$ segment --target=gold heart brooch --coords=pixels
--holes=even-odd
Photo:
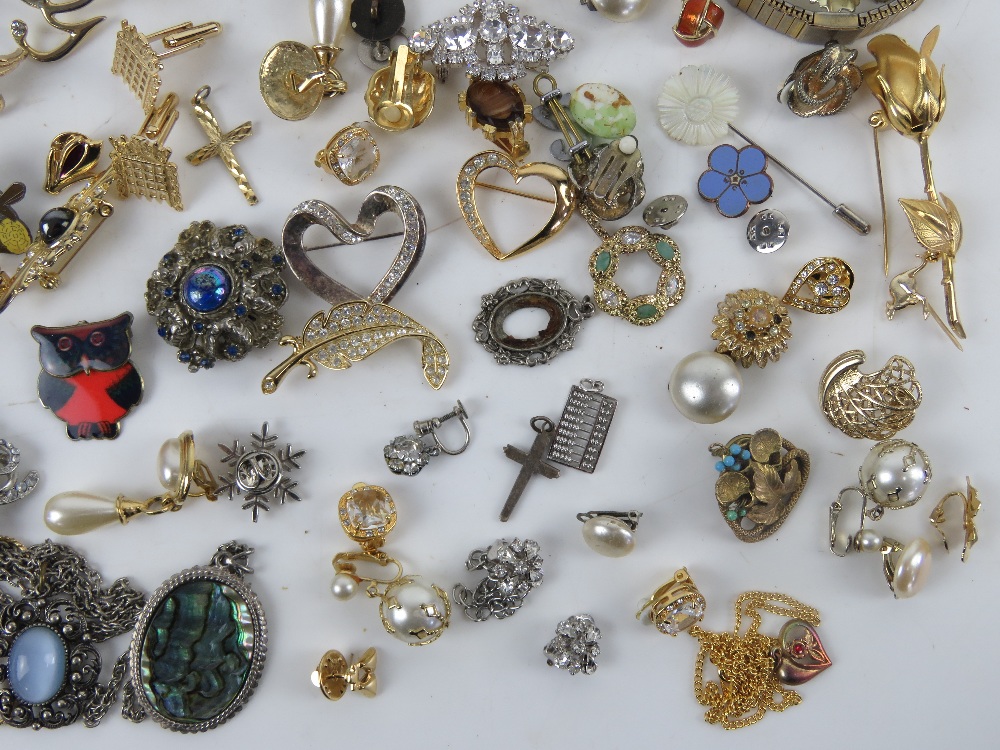
[[[473,156],[461,168],[456,185],[458,204],[467,225],[477,239],[495,259],[504,260],[515,257],[532,249],[558,233],[569,221],[577,202],[576,189],[567,173],[558,166],[542,162],[518,164],[510,157],[498,151],[484,151]],[[476,187],[493,190],[553,204],[552,212],[544,225],[533,236],[510,251],[503,251],[495,242],[480,217],[476,197]],[[539,177],[548,182],[554,191],[554,198],[543,197],[479,181],[480,174],[491,169],[500,169],[511,175],[516,184],[529,177]]]

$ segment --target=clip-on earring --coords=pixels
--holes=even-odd
[[[744,289],[728,294],[718,305],[718,314],[711,320],[716,326],[710,337],[719,342],[714,352],[695,352],[681,359],[671,373],[668,388],[675,407],[686,418],[699,423],[708,424],[724,420],[737,408],[742,394],[742,377],[737,365],[747,368],[754,364],[762,368],[770,361],[777,361],[791,338],[791,320],[787,306],[818,314],[834,314],[848,304],[854,280],[853,270],[843,261],[832,257],[819,257],[809,262],[798,272],[781,300],[761,289]]]
[[[580,613],[572,616],[558,623],[555,636],[543,649],[547,665],[559,669],[566,669],[571,676],[580,673],[587,675],[595,673],[598,667],[596,659],[600,654],[600,647],[597,642],[603,637],[594,618],[590,614]]]
[[[51,497],[44,508],[45,523],[51,531],[63,535],[74,535],[88,532],[117,521],[124,525],[138,515],[157,515],[181,510],[189,497],[204,497],[210,501],[216,500],[218,483],[207,465],[196,458],[193,432],[185,431],[178,438],[165,441],[158,454],[158,471],[160,482],[167,492],[141,501],[133,500],[121,495],[114,499],[79,491],[64,492]]]
[[[341,40],[348,27],[349,15],[347,0],[316,0],[311,2],[312,22],[316,44],[311,48],[297,41],[282,41],[272,47],[262,61],[259,73],[260,93],[272,113],[285,120],[302,120],[313,114],[324,98],[335,96],[346,92],[348,87],[338,70],[333,67],[341,50]]]
[[[418,420],[413,423],[414,434],[398,436],[385,446],[383,453],[387,466],[393,473],[409,476],[413,476],[420,472],[429,462],[430,458],[443,453],[447,455],[459,455],[468,448],[471,438],[471,432],[468,420],[468,414],[461,402],[457,400],[455,407],[443,416],[426,420]],[[437,432],[444,422],[456,417],[460,420],[464,433],[464,440],[461,446],[456,449],[450,449],[441,440]],[[431,440],[430,444],[423,439],[429,436]]]
[[[892,356],[881,370],[868,374],[861,373],[859,368],[866,360],[862,350],[851,350],[839,355],[827,366],[820,380],[819,399],[822,410],[828,421],[847,436],[860,439],[885,440],[911,424],[922,399],[922,390],[912,363],[900,355]]]
[[[373,647],[368,647],[358,660],[354,661],[352,656],[348,660],[340,651],[330,650],[325,653],[311,676],[312,682],[329,701],[337,701],[349,691],[356,692],[365,697],[371,698],[377,695],[377,680],[375,672],[377,661],[377,650]]]
[[[11,22],[10,29],[15,42],[20,49],[8,55],[0,55],[0,77],[14,70],[23,61],[29,57],[40,62],[50,62],[62,59],[72,51],[95,26],[106,18],[96,17],[72,23],[67,23],[57,20],[56,16],[62,13],[74,11],[86,6],[93,0],[78,0],[59,4],[46,0],[30,0],[29,4],[39,9],[42,13],[45,20],[53,29],[66,33],[67,37],[61,44],[49,51],[43,51],[30,46],[27,41],[28,27],[24,21],[16,19]],[[5,102],[0,95],[0,111],[4,110]]]
[[[706,600],[691,579],[686,568],[682,568],[652,595],[636,614],[638,620],[648,608],[648,618],[660,631],[673,637],[684,630],[697,639],[700,647],[696,657],[694,691],[699,704],[709,707],[704,719],[709,723],[718,723],[728,730],[746,727],[762,719],[768,710],[780,711],[801,702],[801,696],[790,688],[807,682],[832,665],[815,629],[821,622],[817,610],[783,594],[752,591],[741,594],[735,602],[735,624],[732,632],[716,633],[702,629],[698,624],[704,616]],[[759,633],[763,612],[794,618],[785,622],[776,638]],[[706,683],[703,672],[707,660],[719,671],[719,681]],[[741,634],[743,618],[751,622]]]
[[[976,527],[975,520],[981,506],[977,490],[971,484],[970,478],[966,476],[967,488],[966,493],[955,491],[949,493],[943,497],[931,512],[929,520],[941,537],[946,551],[950,551],[946,531],[942,528],[945,521],[945,505],[950,498],[956,497],[961,499],[963,508],[962,523],[964,538],[961,559],[963,563],[967,561],[967,554],[978,540],[978,532]]]
[[[46,185],[67,185],[79,179],[90,180],[83,189],[71,197],[63,206],[51,209],[42,215],[37,236],[24,253],[22,263],[12,276],[0,271],[0,313],[35,280],[45,289],[55,289],[61,282],[61,273],[114,210],[109,194],[114,186],[120,198],[136,195],[164,202],[179,211],[183,209],[176,164],[170,161],[171,151],[163,145],[178,116],[176,95],[169,94],[160,106],[149,112],[135,136],[111,139],[110,167],[97,173],[101,145],[79,134],[61,134],[53,140],[47,165]]]
[[[600,221],[611,221],[623,218],[642,202],[645,196],[645,188],[642,178],[644,165],[636,136],[627,135],[612,142],[592,148],[562,104],[563,93],[551,75],[544,74],[534,77],[533,88],[546,112],[546,117],[557,126],[562,134],[570,162],[570,170],[580,190],[580,205],[589,208]],[[542,82],[549,84],[548,90],[542,90]]]
[[[386,632],[411,646],[427,645],[440,637],[449,624],[451,607],[447,594],[437,585],[423,583],[419,576],[405,575],[401,563],[380,550],[396,521],[396,506],[390,494],[382,487],[357,483],[341,497],[338,506],[338,516],[344,532],[361,547],[361,552],[340,552],[331,561],[336,572],[330,591],[336,599],[344,601],[353,597],[361,586],[369,598],[378,598],[381,621]],[[385,578],[369,577],[358,571],[357,563],[374,565],[383,568],[391,565],[396,571],[392,576]]]
[[[386,131],[399,132],[418,127],[423,123],[433,110],[435,91],[435,77],[422,68],[420,56],[412,52],[407,45],[400,45],[392,52],[387,66],[375,72],[371,77],[365,95],[369,116],[376,125]]]
[[[622,557],[631,553],[635,546],[635,534],[639,520],[643,514],[635,510],[626,512],[618,511],[593,511],[577,514],[575,518],[583,523],[582,535],[587,545],[597,553],[607,557]]]
[[[930,573],[932,559],[930,546],[923,538],[917,537],[906,545],[864,527],[866,519],[879,520],[886,510],[896,510],[912,506],[923,496],[925,485],[931,480],[931,467],[927,455],[915,444],[898,438],[878,443],[872,448],[859,470],[859,486],[843,488],[829,510],[829,544],[831,552],[842,558],[852,551],[880,553],[883,559],[883,573],[887,583],[896,598],[910,598],[923,588]],[[861,521],[858,532],[852,534],[838,531],[838,521],[843,509],[843,497],[850,492],[855,492],[862,496]]]
[[[157,461],[160,481],[166,492],[142,501],[133,500],[121,495],[114,499],[79,491],[64,492],[51,497],[45,507],[45,523],[54,532],[65,535],[81,534],[118,521],[123,525],[138,515],[157,515],[181,510],[189,497],[203,497],[212,502],[224,493],[229,500],[242,499],[242,509],[251,511],[253,521],[257,522],[260,510],[269,511],[271,503],[284,504],[287,499],[299,501],[299,497],[293,490],[298,483],[290,480],[289,473],[299,468],[298,461],[306,451],[294,451],[289,443],[282,449],[277,445],[278,437],[270,432],[265,421],[259,433],[251,433],[252,441],[246,445],[234,439],[231,444],[217,444],[222,452],[221,460],[228,470],[218,481],[206,464],[197,457],[193,433],[187,430],[177,438],[165,441],[160,448]]]

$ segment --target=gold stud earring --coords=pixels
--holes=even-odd
[[[324,654],[312,675],[312,683],[320,689],[328,700],[337,701],[349,691],[356,692],[365,697],[372,698],[377,695],[377,681],[375,672],[377,660],[377,650],[371,646],[362,655],[358,661],[348,660],[339,651],[329,650]]]

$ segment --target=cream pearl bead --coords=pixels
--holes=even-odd
[[[626,523],[619,519],[611,516],[597,516],[587,520],[583,527],[583,537],[588,546],[597,553],[609,557],[622,557],[627,555],[635,548],[635,533]]]
[[[181,473],[181,443],[179,439],[173,438],[165,441],[159,450],[157,464],[160,484],[171,493],[176,493],[179,485]]]
[[[883,541],[882,536],[869,529],[863,529],[858,533],[855,543],[859,551],[866,552],[878,552],[882,549]]]
[[[727,356],[715,352],[699,351],[684,357],[675,367],[670,377],[668,388],[672,401],[679,412],[686,418],[699,424],[713,424],[724,420],[734,412],[739,403],[743,386],[741,374],[736,364]]]
[[[859,471],[859,477],[863,486],[879,504],[889,508],[905,508],[915,503],[922,497],[926,485],[931,479],[930,463],[926,453],[915,444],[901,439],[893,439],[877,443],[865,458]]]
[[[357,593],[358,587],[357,581],[349,575],[344,573],[341,573],[335,576],[331,584],[331,592],[334,598],[343,601],[349,600]]]
[[[399,584],[393,584],[387,589],[385,598],[380,606],[380,610],[387,632],[407,644],[425,644],[436,640],[448,625],[447,612],[447,601],[430,585],[425,584],[415,576]]]
[[[349,3],[345,0],[312,0],[312,22],[315,39],[318,45],[330,47],[340,47],[342,37],[346,29],[349,16]]]
[[[931,569],[931,547],[924,539],[918,537],[904,547],[898,554],[895,561],[895,573],[892,583],[893,592],[896,598],[909,598],[918,593],[925,585]]]
[[[621,23],[634,21],[646,11],[650,4],[650,0],[588,0],[587,4],[597,11],[604,17],[615,22]]]
[[[48,500],[44,512],[44,520],[50,530],[61,535],[79,535],[121,520],[114,499],[77,491],[59,493]]]

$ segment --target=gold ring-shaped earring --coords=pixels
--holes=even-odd
[[[329,650],[324,654],[312,675],[312,683],[320,689],[326,698],[332,701],[337,701],[349,691],[358,693],[369,698],[375,697],[377,693],[377,681],[375,672],[377,660],[377,650],[370,646],[355,663],[352,656],[349,661],[339,651]]]
[[[967,561],[967,554],[978,540],[978,531],[976,527],[975,520],[981,506],[977,490],[971,484],[971,479],[966,476],[967,488],[965,495],[959,491],[954,491],[944,496],[931,512],[929,520],[941,536],[945,549],[949,551],[948,539],[945,531],[942,527],[945,521],[945,505],[950,498],[956,497],[961,499],[963,507],[962,526],[964,533],[964,540],[961,559],[963,563]]]
[[[316,154],[315,165],[338,178],[345,185],[352,186],[361,183],[375,172],[380,162],[380,150],[372,134],[357,122],[336,132],[324,148]]]

